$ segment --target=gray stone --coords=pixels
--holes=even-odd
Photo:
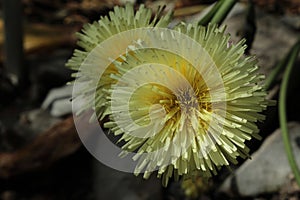
[[[268,75],[273,68],[278,62],[289,50],[298,39],[299,35],[298,31],[287,26],[287,24],[293,24],[293,26],[297,28],[299,23],[299,16],[294,17],[290,16],[289,17],[272,15],[258,8],[256,8],[256,32],[255,36],[250,53],[258,58],[258,63],[261,68],[261,73]],[[243,38],[241,33],[248,27],[245,27],[246,14],[247,4],[243,3],[237,3],[234,7],[230,12],[228,16],[223,23],[226,27],[226,32],[230,34],[231,38],[230,40],[235,44]],[[186,17],[185,21],[190,22],[195,22],[200,20],[208,11],[212,7],[209,7],[200,13],[189,17]]]
[[[282,17],[268,14],[261,10],[256,7],[256,32],[255,36],[250,53],[258,58],[258,63],[261,68],[261,72],[264,74],[268,74],[273,68],[284,56],[295,43],[299,36],[299,32],[293,30],[286,26],[286,22],[282,21]],[[245,19],[245,11],[242,10],[242,5],[237,6],[230,12],[234,13],[223,22],[226,24],[227,30],[226,30],[231,36],[231,40],[235,43],[241,39],[241,35],[239,33],[244,29]],[[243,9],[246,9],[245,5]]]
[[[284,148],[284,146],[280,129],[278,129],[264,141],[261,147],[252,155],[252,159],[244,162],[235,172],[224,181],[220,188],[220,192],[224,192],[229,194],[233,192],[238,192],[242,196],[251,196],[258,195],[264,193],[274,192],[279,190],[290,178],[289,177],[292,173]],[[290,138],[293,150],[298,166],[300,166],[300,148],[299,144],[300,136],[300,124],[293,122],[288,124]]]
[[[95,160],[93,162],[93,174],[94,184],[93,188],[97,200],[117,199],[120,200],[162,200],[162,188],[160,179],[156,178],[154,174],[148,180],[144,180],[141,174],[137,177],[131,173],[121,172],[106,166],[99,162]]]
[[[52,108],[50,112],[52,116],[57,117],[64,116],[64,115],[72,113],[72,104],[70,99],[71,97],[70,98],[60,99],[53,102]]]
[[[299,31],[300,27],[300,16],[298,15],[285,15],[284,17],[283,15],[282,22],[288,24],[286,25],[293,27],[291,28],[298,29]]]
[[[51,116],[49,112],[45,110],[41,109],[37,109],[28,111],[22,113],[20,119],[19,126],[25,129],[29,129],[32,133],[33,135],[41,133],[48,129],[52,126],[60,121],[61,121],[61,119]]]
[[[50,108],[50,112],[52,116],[57,117],[64,116],[64,115],[72,113],[72,104],[70,98],[71,100],[72,92],[72,86],[67,85],[59,88],[55,88],[51,90],[50,91],[47,95],[47,96],[43,102],[41,107],[44,109]]]

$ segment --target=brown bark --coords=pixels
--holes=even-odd
[[[81,145],[81,142],[76,132],[76,130],[72,115],[66,119],[62,121],[50,128],[46,131],[38,136],[34,141],[29,144],[21,149],[11,153],[0,153],[0,178],[9,178],[14,176],[20,174],[42,168],[49,167],[51,164],[60,159],[75,152]]]

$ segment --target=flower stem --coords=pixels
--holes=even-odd
[[[211,20],[211,23],[220,24],[224,21],[226,17],[233,7],[237,1],[238,0],[220,0],[220,4],[221,4],[219,8],[216,12]]]
[[[287,122],[286,109],[286,100],[288,84],[289,80],[292,70],[292,68],[299,53],[300,49],[300,39],[293,47],[291,51],[290,55],[286,60],[288,61],[287,66],[285,70],[280,90],[279,103],[279,117],[282,134],[285,149],[290,166],[294,174],[297,183],[300,187],[300,173],[295,160],[294,157],[289,137],[288,132]]]
[[[198,24],[203,26],[207,26],[215,14],[219,9],[221,6],[221,4],[225,1],[219,1],[215,3],[215,4],[210,10],[198,23]]]

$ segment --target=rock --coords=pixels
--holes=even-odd
[[[284,148],[284,146],[280,129],[278,129],[264,141],[261,147],[252,155],[252,159],[248,160],[239,167],[235,172],[224,181],[220,188],[220,192],[224,192],[228,194],[237,193],[242,196],[255,196],[260,194],[273,192],[277,191],[288,182],[292,173]],[[292,144],[293,152],[295,157],[299,167],[300,165],[300,146],[299,142],[300,138],[300,124],[294,122],[288,124],[290,139]]]
[[[19,128],[28,129],[28,132],[30,132],[30,135],[36,136],[35,135],[43,132],[52,126],[60,121],[61,121],[61,119],[51,116],[49,112],[45,110],[39,109],[35,109],[33,110],[27,111],[21,114],[20,121],[18,127]]]
[[[55,117],[59,117],[72,113],[72,104],[70,99],[71,99],[71,97],[69,98],[56,100],[57,101],[53,102],[52,108],[50,114],[51,112],[51,115]]]
[[[268,74],[273,68],[284,56],[296,42],[299,37],[299,32],[291,29],[286,26],[285,23],[281,22],[278,16],[271,15],[267,15],[259,10],[257,13],[257,31],[251,52],[252,54],[257,56],[259,62],[258,64],[263,68],[263,73]]]
[[[295,199],[295,200],[299,199],[300,189],[294,177],[294,176],[291,175],[289,178],[289,179],[286,184],[282,187],[281,188],[278,195],[279,195],[279,198],[277,199],[288,199],[290,200]]]
[[[37,135],[42,133],[60,121],[62,119],[52,117],[48,111],[40,109],[36,109],[27,111],[21,113],[19,118],[10,125],[6,125],[5,121],[0,120],[0,152],[11,152],[15,151],[19,149],[33,140]]]
[[[93,162],[93,173],[94,185],[93,187],[95,194],[97,200],[117,199],[120,200],[162,200],[162,191],[161,180],[152,175],[148,180],[144,180],[141,175],[137,177],[130,173],[121,172],[106,166],[99,162],[95,160]]]
[[[285,15],[284,17],[283,15],[282,22],[285,23],[289,26],[290,26],[295,29],[299,30],[300,28],[300,16],[298,15]]]
[[[250,50],[250,54],[255,55],[258,59],[258,63],[261,68],[261,73],[268,75],[269,73],[278,62],[289,50],[297,40],[299,36],[299,32],[298,31],[287,26],[287,23],[293,24],[294,28],[297,28],[299,23],[299,16],[295,17],[290,16],[287,20],[285,16],[271,15],[256,7],[255,9],[256,23],[256,31],[254,40],[252,46]],[[230,34],[232,43],[236,43],[241,40],[242,35],[241,33],[249,27],[245,27],[246,18],[246,14],[247,4],[243,3],[237,3],[226,18],[223,23],[226,27],[226,32]],[[211,7],[207,9],[200,13],[186,18],[185,21],[192,22],[199,21]],[[174,20],[173,24],[177,22]]]
[[[250,53],[258,58],[258,64],[261,68],[261,73],[268,75],[273,68],[284,56],[295,43],[299,36],[299,32],[288,27],[281,16],[271,15],[257,8],[256,9],[256,32],[255,36]],[[242,9],[242,5],[237,4],[231,12],[232,13],[224,22],[227,28],[227,32],[231,34],[231,40],[235,43],[241,39],[241,35],[239,33],[244,29],[245,19],[245,12],[246,6],[244,6],[244,10]]]
[[[43,102],[41,107],[44,109],[51,107],[50,111],[51,115],[55,117],[59,117],[64,115],[72,113],[72,104],[70,98],[71,100],[72,94],[72,86],[63,86],[59,88],[55,88],[51,90],[50,91],[47,95],[47,96]]]

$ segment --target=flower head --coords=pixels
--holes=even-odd
[[[183,56],[185,50],[191,54],[198,51],[184,40],[176,40],[178,47],[187,48],[178,54],[159,49],[148,49],[136,50],[133,55],[127,55],[126,62],[117,62],[118,75],[113,78],[119,83],[112,86],[112,96],[111,101],[113,109],[110,114],[111,121],[104,125],[110,128],[117,134],[123,134],[121,139],[127,142],[122,148],[127,151],[138,151],[135,159],[139,159],[135,173],[137,174],[145,170],[144,177],[148,177],[154,169],[158,169],[158,176],[163,175],[163,181],[165,186],[171,176],[186,175],[200,172],[204,176],[211,176],[211,173],[216,173],[216,169],[223,165],[227,165],[231,162],[235,163],[238,156],[247,156],[249,151],[244,142],[252,137],[260,138],[255,121],[265,119],[259,112],[263,111],[266,107],[265,93],[260,83],[263,77],[257,73],[258,68],[254,57],[243,57],[245,48],[243,41],[236,45],[227,47],[229,36],[224,35],[224,31],[219,29],[215,26],[210,25],[206,28],[195,25],[188,25],[182,24],[174,30],[187,35],[200,45],[214,63],[208,62],[206,58],[199,59],[199,55],[195,54],[190,57],[203,69],[201,73]],[[210,73],[211,64],[216,66],[221,79],[218,79],[214,73]],[[210,87],[208,84],[205,80],[210,80]],[[156,40],[162,41],[165,39],[161,38]],[[131,98],[124,98],[128,94]],[[131,121],[128,116],[126,112],[130,114]],[[143,137],[135,133],[143,134]],[[140,87],[136,88],[137,83]]]
[[[263,120],[264,116],[260,114],[266,107],[268,103],[265,98],[266,94],[261,83],[263,76],[258,73],[257,60],[253,57],[245,57],[244,53],[245,49],[244,40],[235,45],[228,46],[229,36],[224,33],[224,28],[219,28],[215,25],[210,25],[203,27],[196,24],[179,24],[173,30],[164,28],[168,24],[169,15],[156,23],[149,23],[150,17],[142,6],[139,12],[144,14],[148,19],[141,18],[143,24],[138,26],[132,24],[139,24],[132,19],[142,14],[133,14],[132,10],[128,7],[121,12],[119,8],[115,9],[115,14],[110,13],[110,21],[106,18],[101,19],[98,24],[89,26],[85,35],[81,35],[81,45],[86,51],[73,57],[68,64],[79,71],[79,81],[87,83],[83,87],[83,95],[93,97],[86,105],[91,106],[93,101],[99,120],[108,115],[109,121],[103,125],[120,137],[120,141],[124,141],[123,150],[123,156],[131,152],[136,153],[133,159],[137,161],[135,174],[144,173],[144,178],[148,178],[153,171],[158,170],[158,177],[162,176],[164,186],[168,183],[169,177],[189,176],[197,173],[207,177],[216,173],[219,167],[235,163],[238,156],[244,157],[248,156],[249,149],[245,146],[245,142],[253,137],[260,138],[255,122]],[[115,45],[119,51],[110,50],[104,46]],[[129,28],[120,29],[119,23],[126,23]],[[155,28],[144,28],[142,27],[163,25]],[[86,56],[93,47],[92,56]],[[109,37],[110,32],[119,36]],[[111,62],[104,64],[109,56]],[[95,91],[95,96],[89,94]]]
[[[114,7],[114,11],[109,12],[109,16],[101,17],[99,21],[89,24],[84,25],[81,33],[77,33],[78,41],[78,45],[82,50],[77,49],[75,50],[71,59],[67,62],[66,66],[76,71],[77,72],[72,75],[77,78],[77,81],[82,82],[84,86],[82,88],[75,96],[85,96],[86,102],[82,108],[77,112],[80,113],[93,107],[95,108],[101,119],[107,108],[106,101],[106,90],[111,86],[112,82],[110,75],[116,72],[113,64],[107,67],[100,62],[91,64],[87,66],[83,66],[84,62],[88,61],[92,51],[96,49],[98,45],[108,40],[113,36],[125,31],[146,27],[167,27],[170,21],[172,13],[170,11],[167,15],[159,17],[160,10],[153,18],[151,10],[146,8],[142,4],[135,13],[132,4],[127,4],[125,8],[119,7],[118,6]],[[107,51],[106,55],[103,57],[115,59],[112,57],[117,56],[120,61],[122,60],[121,55],[124,50],[141,36],[137,35],[131,35],[131,38],[124,38],[121,40],[110,40],[110,44],[107,45],[109,49],[102,49],[98,51]],[[94,99],[93,92],[96,86],[97,94],[96,109],[93,104]],[[99,82],[100,70],[105,70]]]

